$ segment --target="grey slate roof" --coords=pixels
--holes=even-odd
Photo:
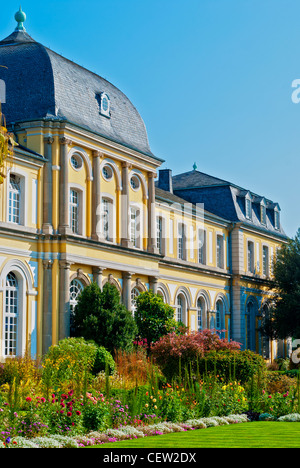
[[[106,80],[50,50],[32,39],[26,32],[16,31],[7,38],[0,42],[0,64],[8,68],[0,68],[0,78],[6,82],[6,103],[3,108],[7,123],[13,123],[41,119],[53,119],[67,121],[113,141],[140,152],[153,157],[149,144],[146,129],[143,121],[137,110],[126,96],[118,89]],[[100,114],[99,104],[96,95],[103,92],[107,93],[110,99],[112,117],[108,118]]]
[[[234,223],[239,222],[262,231],[271,233],[280,237],[287,237],[281,225],[279,229],[275,229],[274,222],[274,209],[276,206],[280,210],[279,204],[227,181],[209,175],[196,170],[177,175],[172,177],[173,191],[174,195],[194,204],[203,202],[205,210]],[[245,210],[245,197],[248,192],[252,200],[252,218],[247,220]],[[260,218],[260,203],[263,199],[266,204],[266,225],[262,224]]]

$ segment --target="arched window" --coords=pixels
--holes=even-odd
[[[266,359],[270,359],[270,339],[264,334],[262,334],[262,354],[265,360]],[[261,318],[262,322],[262,326],[269,318],[269,309],[267,304],[265,304],[262,308],[262,316]]]
[[[166,302],[166,298],[163,290],[162,289],[158,289],[157,291],[158,297],[159,295],[165,304]]]
[[[20,178],[13,174],[10,174],[9,180],[8,209],[8,221],[17,224],[21,224],[21,187]]]
[[[223,302],[222,300],[218,300],[216,304],[216,329],[222,336],[224,332],[221,331],[224,330],[225,325],[224,306]]]
[[[178,296],[177,301],[177,322],[182,322],[183,320],[183,300],[182,296]]]
[[[136,311],[137,306],[136,301],[137,298],[140,294],[140,290],[136,287],[134,287],[131,292],[131,310],[133,314],[134,315]]]
[[[198,331],[202,331],[203,327],[203,323],[204,307],[203,300],[202,298],[198,298],[197,303],[197,329]]]
[[[257,306],[253,299],[251,299],[247,302],[246,309],[246,342],[247,348],[253,351],[256,351],[256,318]]]
[[[70,284],[70,322],[71,336],[73,335],[74,325],[73,327],[74,314],[76,306],[78,302],[78,299],[80,295],[84,289],[84,287],[80,280],[76,279],[73,279]]]
[[[187,299],[184,293],[180,293],[177,297],[176,305],[177,309],[176,314],[176,320],[179,322],[181,322],[186,325],[187,319],[186,321],[187,313]]]
[[[4,352],[5,356],[17,356],[17,343],[18,329],[19,307],[19,294],[18,281],[16,275],[11,271],[6,278],[5,308],[4,321]]]

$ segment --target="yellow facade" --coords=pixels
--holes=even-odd
[[[192,331],[207,328],[216,329],[225,338],[240,341],[244,346],[263,353],[264,341],[257,331],[265,300],[270,297],[269,280],[272,274],[272,259],[284,240],[283,236],[243,224],[234,225],[230,219],[202,208],[167,190],[161,190],[155,182],[160,171],[161,160],[149,153],[141,151],[70,121],[57,118],[26,119],[10,127],[19,143],[12,161],[8,162],[6,182],[0,187],[0,359],[29,352],[33,356],[42,356],[49,347],[70,334],[71,312],[82,289],[95,280],[101,287],[108,281],[116,285],[127,308],[134,312],[136,294],[151,289],[173,307],[175,319],[183,321]],[[253,243],[253,271],[249,271],[248,243]],[[278,350],[269,347],[268,358],[273,358]],[[248,299],[256,309],[252,317]]]

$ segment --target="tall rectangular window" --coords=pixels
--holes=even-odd
[[[157,236],[156,234],[157,240],[157,248],[160,254],[162,253],[163,245],[163,228],[162,219],[161,217],[157,217],[156,220]]]
[[[76,191],[72,189],[71,191],[70,189],[70,226],[73,233],[78,234],[79,234],[79,193]]]
[[[138,248],[139,247],[140,233],[140,228],[139,215],[140,213],[138,209],[132,207],[130,210],[130,230],[131,242],[133,246]]]
[[[15,356],[17,353],[17,335],[18,313],[18,282],[16,277],[14,273],[8,273],[6,280],[5,309],[4,320],[4,336],[5,356]]]
[[[264,225],[266,225],[266,209],[265,205],[262,204],[261,207],[261,223]]]
[[[263,275],[268,276],[269,274],[269,249],[267,246],[263,246],[262,256],[263,266]]]
[[[104,240],[108,240],[107,241],[112,239],[112,227],[111,222],[112,224],[111,215],[111,210],[112,208],[110,200],[103,198],[102,201],[101,211],[102,225],[102,232]]]
[[[205,231],[201,229],[198,232],[198,260],[199,264],[205,265],[206,263],[206,231]]]
[[[250,220],[252,219],[252,203],[250,199],[248,198],[246,198],[246,218]]]
[[[222,235],[217,235],[217,267],[223,269],[224,267],[224,239]]]
[[[275,229],[278,230],[280,229],[280,216],[279,211],[275,210],[274,213],[274,217]]]
[[[9,194],[8,196],[9,200],[8,205],[9,203],[8,210],[8,219],[10,223],[20,224],[21,215],[20,210],[21,197],[21,193],[20,178],[13,174],[11,174],[9,180]]]
[[[183,224],[179,224],[178,229],[178,258],[182,260],[184,260],[185,256],[185,233],[184,226]]]
[[[250,241],[248,241],[247,250],[248,271],[251,273],[254,273],[254,267],[255,269],[254,262],[254,243]]]

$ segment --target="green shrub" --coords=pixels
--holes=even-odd
[[[269,372],[267,373],[266,384],[266,391],[271,394],[278,393],[284,393],[289,391],[296,386],[296,382],[295,379],[286,375],[275,372]]]
[[[44,385],[48,388],[66,383],[72,385],[76,382],[78,384],[82,383],[91,372],[95,361],[97,350],[97,346],[95,343],[86,341],[82,338],[67,338],[62,340],[56,345],[50,347],[43,361],[43,372],[42,377]]]
[[[259,355],[249,350],[241,351],[226,351],[211,351],[202,358],[198,358],[198,368],[200,375],[210,374],[214,373],[220,376],[227,382],[235,380],[243,384],[249,381],[253,375],[260,376],[261,381],[265,380],[267,368],[264,359]]]
[[[94,431],[101,431],[106,430],[109,419],[109,412],[106,405],[99,402],[97,404],[89,403],[84,406],[83,415],[82,413],[83,419],[83,426],[87,432]]]
[[[111,375],[113,374],[116,368],[115,362],[110,352],[105,349],[105,348],[101,346],[97,348],[95,360],[92,372],[95,376],[96,375],[100,372],[106,371]]]
[[[132,348],[133,341],[137,333],[137,329],[133,315],[121,302],[120,294],[117,288],[113,285],[109,283],[105,284],[102,291],[96,283],[92,283],[83,290],[78,299],[73,318],[74,336],[79,337],[83,337],[87,340],[92,340],[99,346],[104,346],[109,352],[113,353],[117,350],[127,350]]]

